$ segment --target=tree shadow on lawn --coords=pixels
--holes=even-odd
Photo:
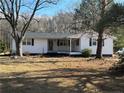
[[[56,69],[37,71],[35,72],[46,72],[40,76],[34,76],[30,77],[24,75],[30,72],[14,73],[11,76],[13,77],[6,77],[0,78],[0,93],[124,93],[124,77],[119,77],[111,76],[107,74],[104,72],[93,70],[73,69],[68,68],[64,69]]]
[[[34,61],[30,61],[22,60],[20,63],[20,60],[9,60],[13,62],[10,62],[8,61],[7,63],[7,60],[5,60],[1,62],[1,61],[0,59],[0,64],[7,65],[14,64],[18,64],[16,63],[20,64],[24,64],[31,63],[29,64],[38,63],[42,63],[40,64],[45,63],[43,64],[48,63],[49,63],[53,64],[61,62],[61,63],[65,63],[69,62],[67,63],[71,62],[69,63],[76,62],[81,62],[81,60],[76,60],[72,61],[74,60],[69,61],[65,60],[66,61],[61,60],[63,61],[58,60],[54,60],[50,59],[51,60],[44,60],[40,61],[42,60],[36,62]]]

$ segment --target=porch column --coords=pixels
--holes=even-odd
[[[72,39],[70,37],[70,54],[72,50],[72,45],[71,42],[72,44]]]

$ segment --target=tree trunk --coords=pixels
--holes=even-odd
[[[103,31],[100,31],[98,34],[98,41],[97,45],[96,58],[101,59],[102,57],[102,53],[103,41]]]
[[[22,42],[20,42],[16,41],[16,55],[22,57],[23,56],[22,51]]]

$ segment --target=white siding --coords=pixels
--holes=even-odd
[[[113,39],[112,38],[108,38],[106,39],[105,40],[105,46],[103,48],[103,52],[102,50],[103,54],[113,54]]]
[[[48,51],[48,44],[47,39],[34,39],[34,46],[30,45],[23,45],[22,47],[23,53],[34,53],[38,54],[47,53]],[[13,39],[12,50],[15,51],[16,50],[15,45],[15,43]]]
[[[39,53],[37,54],[47,53],[48,51],[48,39],[43,39],[41,38],[37,39],[39,38],[35,39],[34,40],[34,46],[30,45],[31,46],[26,45],[25,47],[23,44],[23,53],[27,53],[25,52],[32,53]],[[83,35],[80,39],[79,47],[74,46],[73,42],[72,45],[72,50],[77,51],[81,51],[86,48],[88,48],[92,50],[92,54],[96,54],[96,52],[97,46],[89,46],[89,38],[91,38],[86,35]],[[107,39],[105,39],[104,44],[104,45],[103,49],[102,54],[112,55],[113,53],[113,38],[107,37]],[[59,46],[58,48],[57,44],[57,40],[54,40],[54,42],[53,51],[57,51],[55,52],[61,51],[66,52],[64,51],[69,51],[70,49],[70,47],[68,46]],[[14,53],[16,49],[15,47],[15,43],[13,39],[12,44],[12,50]],[[96,35],[95,37],[97,37]]]
[[[112,55],[113,53],[113,39],[108,37],[108,38],[104,40],[104,44],[102,52],[102,54],[108,55]],[[96,54],[97,46],[89,46],[89,37],[85,36],[82,36],[80,41],[81,45],[80,49],[83,50],[83,49],[88,48],[92,50],[92,54],[96,55],[94,54]]]

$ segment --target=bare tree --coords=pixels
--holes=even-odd
[[[97,47],[96,58],[102,58],[102,47],[103,43],[102,45],[104,39],[103,36],[103,35],[105,31],[107,26],[104,24],[106,24],[104,20],[103,22],[104,17],[106,13],[111,7],[114,3],[113,0],[82,0],[82,2],[79,9],[76,9],[75,18],[76,19],[78,19],[82,25],[81,27],[87,29],[94,31],[96,31],[98,33],[98,37],[97,42],[98,40]],[[106,22],[109,21],[108,19]]]
[[[75,19],[81,20],[82,26],[83,28],[88,29],[94,31],[96,31],[98,34],[97,45],[96,58],[102,58],[102,52],[103,40],[106,39],[102,36],[107,33],[111,34],[111,33],[113,29],[110,28],[112,28],[116,26],[116,27],[121,25],[122,23],[123,25],[124,17],[124,10],[123,5],[115,4],[113,0],[83,0],[81,4],[79,9],[76,9]]]
[[[29,31],[34,32],[47,32],[48,30],[48,22],[50,19],[50,17],[46,16],[39,16],[41,17],[37,17],[33,18],[33,19],[28,29]]]
[[[72,30],[71,27],[71,26],[73,22],[73,14],[71,13],[65,13],[61,12],[59,13],[58,14],[58,15],[53,17],[52,21],[55,33],[56,32],[70,32]]]
[[[59,13],[55,16],[51,17],[45,16],[37,17],[33,18],[33,19],[28,29],[29,31],[38,32],[68,32],[72,31],[71,27],[73,23],[73,14],[69,12],[70,13],[64,12],[66,13],[61,12]]]
[[[12,30],[10,32],[11,35],[15,41],[16,47],[16,53],[18,56],[22,56],[22,41],[27,30],[32,20],[35,15],[36,11],[37,11],[50,5],[51,4],[56,4],[58,0],[0,0],[0,13],[4,15],[5,19],[9,22],[10,25]],[[20,19],[23,19],[24,20],[21,27],[19,26],[20,22]],[[28,15],[25,14],[28,13]]]

